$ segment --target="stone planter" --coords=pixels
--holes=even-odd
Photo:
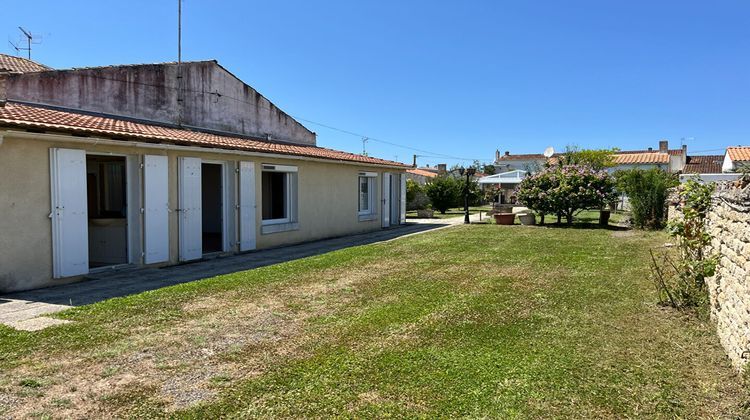
[[[522,225],[535,225],[536,223],[536,218],[535,214],[531,213],[520,213],[522,214],[518,214],[518,216],[519,220]]]
[[[433,218],[434,216],[434,210],[430,209],[424,209],[420,210],[417,210],[417,216],[420,218]]]
[[[501,225],[512,225],[514,222],[515,218],[515,214],[513,213],[498,213],[493,215],[495,220],[496,224]]]

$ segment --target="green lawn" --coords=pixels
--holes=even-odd
[[[199,281],[73,309],[57,316],[75,322],[32,334],[0,327],[0,417],[253,417],[484,417],[659,418],[733,417],[749,415],[741,406],[747,400],[739,379],[731,371],[710,325],[656,305],[647,267],[648,248],[666,241],[664,234],[600,229],[537,228],[486,224],[458,226],[389,242],[346,249],[301,260]]]

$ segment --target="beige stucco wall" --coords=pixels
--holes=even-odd
[[[302,160],[233,155],[221,153],[182,151],[121,146],[88,144],[6,137],[0,148],[0,242],[0,292],[22,290],[63,283],[74,279],[52,279],[52,245],[50,211],[50,182],[49,149],[55,147],[85,150],[89,153],[136,155],[167,155],[169,160],[169,208],[178,209],[178,156],[188,156],[214,161],[226,161],[233,169],[239,160],[255,161],[256,181],[256,240],[258,249],[381,229],[381,219],[360,222],[357,211],[358,195],[358,175],[360,171],[378,172],[376,203],[380,202],[382,172],[403,172],[396,169]],[[299,230],[261,235],[261,172],[263,163],[297,166],[299,187],[298,200]],[[170,264],[179,262],[178,213],[173,211],[169,215],[170,247]],[[230,191],[227,205],[231,209],[235,208],[234,192]]]

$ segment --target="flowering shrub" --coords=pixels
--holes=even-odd
[[[517,189],[517,195],[519,202],[543,215],[548,214],[555,214],[564,216],[568,224],[572,224],[574,214],[579,210],[589,208],[599,208],[611,201],[616,197],[614,182],[607,172],[595,170],[587,166],[577,165],[566,165],[562,166],[552,166],[526,178],[520,183]]]

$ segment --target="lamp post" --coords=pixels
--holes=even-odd
[[[470,177],[474,175],[476,171],[475,168],[471,167],[465,169],[461,166],[458,170],[461,176],[466,175],[466,181],[464,189],[464,224],[470,224],[469,209],[469,195]]]

